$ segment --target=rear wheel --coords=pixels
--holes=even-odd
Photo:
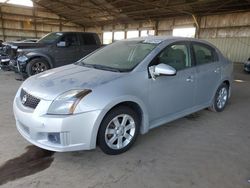
[[[109,112],[104,118],[100,126],[100,128],[98,132],[98,142],[100,147],[104,153],[112,155],[116,155],[122,153],[126,151],[132,146],[136,139],[139,131],[139,119],[138,115],[135,111],[128,107],[124,106],[120,106],[120,107],[114,109]]]
[[[48,63],[45,59],[41,58],[36,58],[34,59],[33,59],[27,64],[26,71],[29,77],[30,76],[31,76],[45,71],[49,69],[50,68]]]
[[[227,84],[223,83],[223,85],[222,83],[218,89],[217,89],[214,99],[212,106],[211,105],[210,110],[217,112],[220,112],[224,110],[227,104],[229,95],[229,88]]]

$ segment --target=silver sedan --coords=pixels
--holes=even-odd
[[[119,41],[98,50],[73,64],[50,70],[31,77],[24,82],[17,92],[13,105],[17,128],[21,135],[30,142],[42,148],[55,151],[69,151],[94,149],[98,145],[106,154],[119,154],[128,150],[134,143],[139,133],[144,134],[151,129],[200,110],[207,108],[217,112],[223,111],[230,97],[233,67],[231,62],[224,57],[217,48],[206,42],[194,39],[170,37],[148,37]]]

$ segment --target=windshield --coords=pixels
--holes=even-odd
[[[143,40],[139,41],[119,41],[105,47],[101,49],[87,57],[80,60],[78,64],[80,65],[87,66],[91,66],[95,68],[104,68],[104,67],[115,70],[122,71],[130,71],[144,59],[158,44],[154,43],[149,43]]]
[[[50,33],[39,40],[36,42],[40,43],[51,44],[53,43],[64,34],[58,32],[56,33]]]

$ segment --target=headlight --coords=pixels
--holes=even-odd
[[[29,58],[24,55],[22,55],[18,57],[17,60],[22,63],[27,61],[28,59]]]
[[[71,90],[64,93],[56,98],[52,103],[49,108],[47,113],[50,114],[58,114],[62,115],[73,114],[76,107],[82,98],[89,94],[92,91],[88,89],[84,89],[86,90]]]

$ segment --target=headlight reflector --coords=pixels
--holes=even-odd
[[[71,90],[64,93],[57,97],[52,103],[49,108],[47,113],[50,114],[57,114],[64,115],[73,114],[75,110],[76,107],[82,98],[89,94],[92,91],[88,89],[84,89],[86,90]]]

